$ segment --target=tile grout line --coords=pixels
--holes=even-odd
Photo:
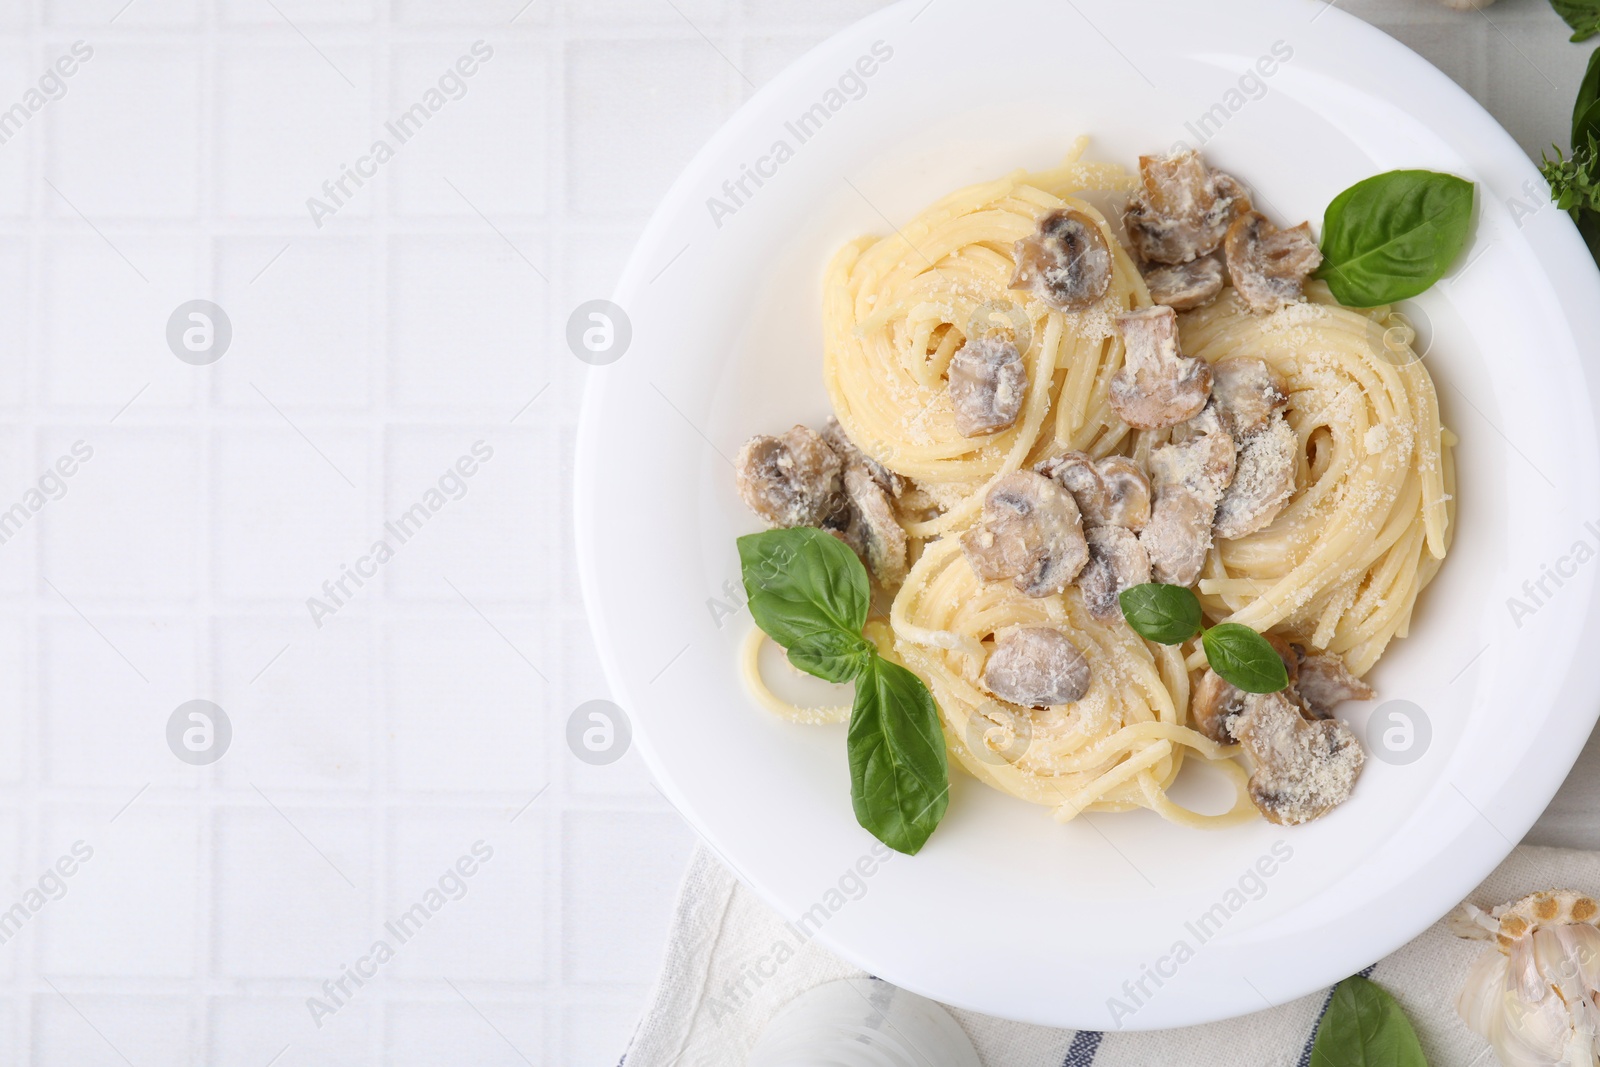
[[[221,680],[217,677],[215,521],[218,430],[215,420],[216,375],[210,368],[196,367],[188,391],[190,403],[199,407],[201,426],[191,432],[191,441],[198,439],[197,548],[193,562],[204,621],[195,627],[200,667],[196,674],[206,682],[206,692],[189,694],[185,699],[211,699],[221,705]],[[198,779],[197,821],[195,965],[192,974],[198,1042],[206,1060],[215,1041],[211,1007],[204,992],[215,980],[217,855],[217,807],[214,797],[219,762],[193,769]],[[219,256],[212,226],[217,214],[215,187],[219,171],[216,155],[221,150],[217,132],[220,85],[215,4],[207,3],[202,12],[201,84],[203,97],[198,107],[197,154],[198,233],[200,282],[193,296],[220,302]]]
[[[369,258],[374,296],[368,322],[375,364],[369,372],[367,411],[369,453],[378,459],[368,470],[365,512],[372,530],[382,528],[389,485],[390,392],[393,300],[390,270],[392,250],[392,177],[377,184],[374,206],[377,228]],[[372,727],[369,731],[368,826],[372,838],[370,928],[380,930],[388,907],[394,829],[390,811],[393,746],[388,744],[393,712],[388,698],[392,685],[387,654],[372,657],[368,684],[373,695]],[[369,125],[377,130],[393,99],[395,89],[392,5],[385,4],[377,14],[377,50],[372,59],[373,91],[368,103]],[[367,1038],[369,1063],[382,1063],[391,1026],[391,998],[385,994],[374,1003]],[[385,647],[393,624],[387,616],[367,628],[368,648]],[[381,588],[386,595],[391,592],[392,574],[384,573]]]

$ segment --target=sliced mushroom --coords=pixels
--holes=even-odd
[[[1082,652],[1059,630],[1048,627],[1016,627],[1002,633],[984,668],[984,685],[1001,699],[1026,707],[1041,708],[1076,702],[1088,691],[1091,667]]]
[[[1212,541],[1212,526],[1218,502],[1235,475],[1235,455],[1232,437],[1222,430],[1213,410],[1209,408],[1186,428],[1191,435],[1155,450],[1150,459],[1152,484],[1155,488],[1155,500],[1150,520],[1139,536],[1149,557],[1153,576],[1157,582],[1187,586],[1197,581]]]
[[[1223,429],[1212,408],[1208,407],[1201,415],[1177,428],[1170,443],[1154,450],[1150,457],[1150,481],[1159,496],[1164,489],[1182,488],[1197,494],[1214,505],[1236,477],[1235,439]]]
[[[966,437],[980,436],[1008,428],[1015,423],[1021,410],[1027,387],[1026,369],[1020,353],[1012,341],[995,338],[975,338],[965,342],[953,357],[948,369],[948,385],[957,431]]]
[[[999,479],[986,495],[980,523],[963,535],[960,545],[977,576],[990,581],[1013,578],[1017,590],[1032,598],[1062,593],[1088,561],[1088,548],[1083,534],[1079,510],[1070,493],[1036,471],[1015,471]]]
[[[1129,425],[1143,430],[1174,426],[1198,414],[1207,402],[1211,386],[1211,371],[1204,361],[1180,355],[1176,317],[1172,308],[1158,305],[1117,316],[1117,324],[1125,345],[1124,364],[1110,382],[1109,399],[1114,411]]]
[[[906,490],[906,479],[884,466],[861,450],[848,436],[836,417],[830,415],[820,435],[846,465],[859,462],[866,465],[873,478],[892,497],[898,500]]]
[[[1196,494],[1180,488],[1158,492],[1150,522],[1140,534],[1140,541],[1148,555],[1154,580],[1161,583],[1189,586],[1197,582],[1212,541],[1211,527],[1214,507]]]
[[[1250,209],[1250,202],[1242,186],[1227,173],[1211,170],[1199,154],[1190,150],[1162,157],[1140,157],[1142,188],[1130,201],[1124,219],[1131,245],[1142,261],[1163,264],[1183,264],[1216,250],[1235,216]]]
[[[1300,660],[1295,688],[1306,710],[1317,719],[1331,718],[1334,707],[1347,700],[1371,700],[1375,694],[1373,688],[1351,674],[1341,656],[1331,653],[1313,653]]]
[[[1144,526],[1150,516],[1151,490],[1149,479],[1134,461],[1126,457],[1112,456],[1096,461],[1083,452],[1069,452],[1062,456],[1040,462],[1033,469],[1051,478],[1071,492],[1087,527],[1114,525],[1136,531]]]
[[[1136,535],[1122,526],[1105,525],[1086,528],[1085,535],[1090,558],[1076,579],[1087,609],[1092,616],[1103,622],[1121,617],[1119,595],[1124,590],[1150,581],[1151,572],[1149,557]]]
[[[1281,693],[1246,695],[1243,710],[1232,722],[1232,729],[1255,765],[1247,786],[1253,802],[1268,820],[1279,825],[1297,825],[1316,819],[1349,797],[1366,758],[1354,731],[1338,719],[1308,721],[1297,706]]]
[[[1243,357],[1224,360],[1211,364],[1212,380],[1212,398],[1223,426],[1233,436],[1240,438],[1266,425],[1272,415],[1284,409],[1289,401],[1281,378],[1271,365],[1260,359]]]
[[[851,507],[850,529],[860,540],[860,552],[873,576],[886,588],[894,588],[902,584],[908,569],[907,557],[908,545],[905,533],[896,518],[890,495],[875,478],[865,463],[853,462],[846,469],[844,476],[845,491]]]
[[[1258,212],[1251,211],[1238,217],[1229,227],[1224,244],[1227,269],[1234,286],[1251,310],[1259,312],[1270,311],[1302,300],[1305,279],[1321,264],[1322,256],[1306,222],[1281,231]]]
[[[1245,694],[1208,667],[1191,695],[1190,708],[1191,721],[1195,727],[1213,741],[1225,744],[1234,743],[1238,740],[1233,731],[1234,719],[1245,711]],[[1268,633],[1263,635],[1280,655],[1291,682],[1286,694],[1293,694],[1300,660],[1297,650],[1277,635]]]
[[[1172,265],[1144,264],[1141,269],[1153,303],[1169,306],[1178,311],[1189,310],[1207,305],[1217,297],[1224,285],[1224,272],[1222,260],[1214,254],[1200,257],[1187,263]]]
[[[1107,240],[1095,221],[1082,212],[1068,207],[1051,212],[1040,219],[1036,233],[1017,241],[1014,248],[1015,268],[1009,287],[1016,290],[1029,290],[1048,306],[1063,311],[1079,311],[1098,301],[1109,289],[1112,272],[1112,256]]]
[[[1266,426],[1246,436],[1239,448],[1235,475],[1218,505],[1215,518],[1215,536],[1223,538],[1239,538],[1263,529],[1273,521],[1288,503],[1295,489],[1296,462],[1299,445],[1298,437],[1281,414],[1274,414]]]
[[[1212,740],[1225,745],[1236,742],[1232,729],[1235,719],[1244,712],[1246,694],[1223,679],[1214,670],[1207,668],[1192,693],[1190,707],[1191,721],[1195,728]]]
[[[736,458],[736,487],[746,506],[775,527],[822,526],[845,511],[847,505],[843,492],[843,462],[820,436],[807,427],[798,425],[780,437],[759,435],[744,443]]]

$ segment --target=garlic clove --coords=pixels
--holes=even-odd
[[[1506,977],[1509,964],[1506,956],[1495,950],[1482,952],[1472,965],[1456,1001],[1456,1010],[1468,1029],[1486,1037],[1495,1029],[1494,1019],[1499,1015],[1505,997]]]
[[[1572,1018],[1561,999],[1551,993],[1538,1002],[1528,1002],[1514,996],[1505,997],[1500,1018],[1500,1041],[1494,1042],[1496,1054],[1507,1067],[1552,1067],[1563,1062],[1574,1034]]]

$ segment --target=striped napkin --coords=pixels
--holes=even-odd
[[[622,1063],[629,1067],[742,1067],[755,1041],[776,1012],[798,994],[826,982],[865,974],[809,940],[769,978],[752,980],[749,964],[787,936],[785,920],[749,891],[702,845],[697,849],[680,890],[662,972]],[[966,1032],[985,1067],[1149,1067],[1156,1064],[1190,1067],[1308,1067],[1315,1028],[1332,994],[1326,991],[1247,1016],[1204,1026],[1157,1032],[1068,1031],[1015,1023],[959,1009],[948,1009]],[[1402,948],[1362,972],[1397,996],[1413,1023],[1432,1067],[1493,1067],[1495,1060],[1486,1043],[1463,1027],[1453,1006],[1469,965],[1485,947],[1483,942],[1458,939],[1441,920]],[[1522,845],[1468,899],[1488,908],[1542,889],[1569,888],[1600,895],[1600,853]]]

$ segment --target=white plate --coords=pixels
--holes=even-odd
[[[1570,220],[1539,200],[1539,175],[1508,135],[1452,81],[1382,33],[1322,3],[1273,1],[905,0],[831,39],[758,93],[692,162],[649,224],[615,296],[633,322],[632,345],[617,362],[594,370],[582,411],[577,492],[578,543],[587,603],[609,679],[661,788],[746,882],[791,920],[809,911],[823,944],[874,974],[941,1001],[1014,1019],[1094,1029],[1197,1024],[1278,1004],[1344,977],[1396,948],[1454,906],[1524,835],[1570,768],[1597,715],[1595,560],[1570,557],[1576,543],[1600,548],[1595,386],[1590,373],[1600,332],[1600,284]],[[947,191],[1015,168],[1053,164],[1079,132],[1092,135],[1091,156],[1122,162],[1195,136],[1185,126],[1208,112],[1221,120],[1204,151],[1253,185],[1282,222],[1314,221],[1337,191],[1373,173],[1406,166],[1448,170],[1478,182],[1480,215],[1472,245],[1450,278],[1414,304],[1435,335],[1429,356],[1447,424],[1460,434],[1457,543],[1412,626],[1371,676],[1381,697],[1415,703],[1431,720],[1431,746],[1409,766],[1370,760],[1353,799],[1316,824],[1288,830],[1260,822],[1213,834],[1178,828],[1148,813],[1087,816],[1068,825],[956,773],[949,813],[922,853],[851,874],[874,843],[851,816],[843,727],[792,726],[758,710],[741,688],[734,661],[749,615],[723,613],[740,578],[733,538],[758,526],[735,497],[729,460],[746,436],[822,418],[820,272],[838,244],[861,233],[884,234]],[[792,126],[878,43],[894,53],[801,144]],[[737,203],[724,190],[783,140],[794,152]],[[1256,99],[1227,93],[1274,46],[1289,51]],[[1508,602],[1549,568],[1572,572],[1516,620]],[[1248,874],[1278,841],[1293,854],[1264,879]],[[1217,923],[1203,943],[1194,924],[1209,910]],[[1343,713],[1362,730],[1373,704]]]

